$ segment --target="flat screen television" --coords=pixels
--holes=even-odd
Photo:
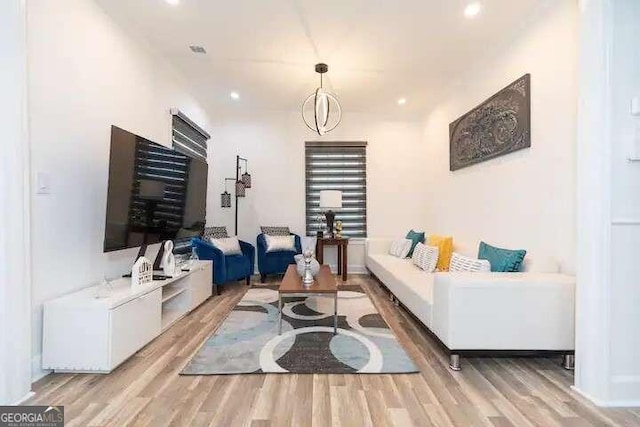
[[[204,227],[206,213],[207,163],[150,141],[113,125],[111,131],[111,139],[104,247],[105,252],[135,247],[142,247],[167,240],[180,240],[199,234]]]

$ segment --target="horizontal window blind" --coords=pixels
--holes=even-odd
[[[343,236],[362,238],[367,236],[366,150],[366,142],[307,142],[305,147],[306,183],[306,229],[307,235],[315,235],[318,230],[325,230],[324,215],[320,205],[320,190],[337,190],[342,191],[342,209],[336,211],[336,221],[343,221]]]
[[[188,118],[188,117],[178,110],[172,110],[172,137],[174,149],[188,156],[201,159],[207,161],[207,142],[210,138],[209,134]]]

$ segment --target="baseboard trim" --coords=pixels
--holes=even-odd
[[[46,370],[42,369],[42,354],[38,354],[32,357],[32,364],[31,368],[32,376],[31,380],[33,384],[34,383],[45,377],[47,375],[53,372],[52,370]]]
[[[590,401],[594,404],[599,407],[612,408],[621,408],[636,407],[640,407],[640,400],[604,400],[596,398],[585,392],[574,385],[573,384],[570,388],[578,394],[584,398]]]
[[[36,394],[34,391],[31,391],[14,403],[11,405],[14,406],[20,405],[25,402]]]

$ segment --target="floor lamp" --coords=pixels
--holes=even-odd
[[[227,181],[234,181],[235,193],[235,235],[238,236],[238,199],[246,197],[246,189],[251,188],[252,183],[251,176],[248,172],[248,160],[237,155],[236,158],[236,178],[225,178],[225,190],[221,195],[221,208],[231,208],[231,194],[228,192],[226,187]],[[242,173],[241,161],[244,163],[245,171]]]

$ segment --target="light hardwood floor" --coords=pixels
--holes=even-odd
[[[367,276],[351,276],[348,282],[362,285],[369,293],[376,306],[420,369],[421,374],[383,375],[291,375],[287,374],[208,376],[178,376],[179,372],[203,342],[216,328],[244,294],[248,286],[240,284],[225,287],[221,295],[213,297],[150,344],[109,375],[77,374],[51,374],[35,384],[36,395],[28,404],[65,405],[67,426],[137,425],[160,426],[166,425],[335,426],[385,425],[414,426],[592,426],[609,425],[640,426],[640,409],[598,409],[569,389],[573,375],[559,367],[560,359],[464,359],[461,373],[448,370],[448,358],[417,323],[401,309],[393,305],[377,282]]]

